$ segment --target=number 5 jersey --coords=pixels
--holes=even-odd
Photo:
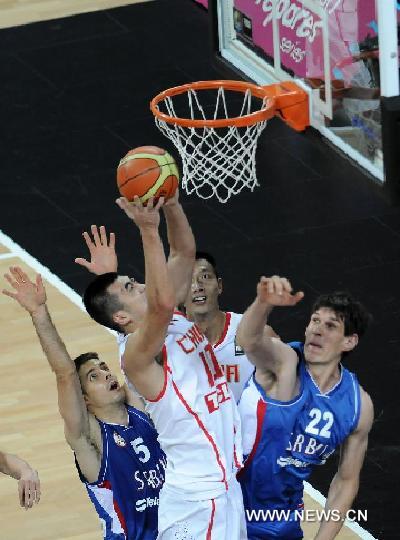
[[[157,536],[159,493],[164,481],[166,460],[157,440],[157,433],[147,416],[133,407],[127,406],[129,422],[128,426],[98,421],[101,427],[103,448],[101,465],[97,482],[87,483],[76,462],[81,481],[85,483],[88,494],[95,507],[103,526],[104,540],[155,540]]]

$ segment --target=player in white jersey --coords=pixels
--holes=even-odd
[[[222,279],[218,272],[215,259],[211,254],[197,250],[195,263],[193,269],[191,286],[182,306],[188,318],[196,323],[213,347],[219,363],[224,370],[227,382],[237,402],[240,398],[244,387],[254,370],[254,366],[247,358],[243,350],[236,342],[236,331],[241,319],[242,315],[234,312],[220,310],[219,299],[223,289]],[[86,231],[83,235],[90,253],[90,261],[83,258],[74,259],[77,263],[86,268],[91,272],[98,275],[109,272],[117,272],[118,262],[115,250],[115,235],[111,232],[109,240],[104,226],[99,229],[93,224],[91,231],[93,240]],[[271,337],[277,337],[270,326],[265,329]]]
[[[198,251],[193,271],[191,287],[184,302],[186,313],[189,319],[194,321],[211,343],[218,360],[224,370],[227,381],[237,401],[239,400],[246,383],[254,371],[254,366],[247,358],[242,348],[237,344],[236,337],[237,328],[243,315],[232,312],[220,310],[219,297],[222,292],[222,280],[218,273],[214,257],[210,253]],[[265,330],[270,337],[278,337],[269,325]]]
[[[141,234],[145,259],[146,285],[137,283],[132,279],[111,273],[101,275],[87,288],[84,299],[87,310],[94,319],[123,333],[126,337],[121,340],[122,366],[128,379],[146,401],[146,409],[153,420],[159,435],[160,444],[167,456],[166,480],[160,495],[159,518],[159,539],[228,540],[246,538],[242,497],[235,473],[241,466],[241,449],[239,419],[235,402],[229,391],[224,374],[207,339],[193,322],[189,322],[183,314],[174,312],[174,307],[185,299],[190,285],[195,252],[194,239],[182,208],[176,198],[164,207],[171,251],[167,265],[158,229],[162,199],[153,208],[153,200],[144,208],[137,198],[134,205],[120,198],[117,203],[137,225]]]

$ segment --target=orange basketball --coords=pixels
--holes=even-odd
[[[163,197],[167,200],[174,195],[178,185],[179,177],[179,173],[175,160],[166,150],[153,146],[143,146],[130,150],[121,160],[117,169],[117,183],[121,195],[132,201],[135,195],[139,196],[143,204],[146,204],[149,198],[153,197],[157,200],[159,197]]]

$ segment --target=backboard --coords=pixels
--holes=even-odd
[[[380,113],[380,96],[378,30],[378,18],[375,0],[209,0],[208,6],[214,21],[216,52],[219,59],[241,76],[262,85],[293,79],[309,93],[310,123],[332,142],[357,161],[377,178],[383,182],[383,167]]]

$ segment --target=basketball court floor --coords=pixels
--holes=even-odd
[[[124,2],[13,2],[0,0],[0,63],[1,67],[0,108],[2,121],[0,223],[0,276],[12,265],[21,264],[31,275],[40,271],[48,284],[49,306],[57,326],[72,356],[88,350],[97,350],[117,372],[116,341],[111,334],[88,319],[81,308],[80,295],[91,277],[73,262],[75,257],[87,255],[81,234],[93,223],[104,224],[116,233],[121,272],[143,279],[142,255],[138,248],[139,236],[116,206],[115,168],[128,149],[145,144],[161,145],[174,153],[174,147],[157,131],[147,102],[164,88],[191,81],[222,77],[210,60],[207,12],[189,0],[157,0],[116,7]],[[355,371],[375,403],[376,418],[354,508],[368,511],[367,521],[342,530],[338,537],[343,540],[360,538],[397,539],[396,492],[400,477],[396,463],[399,457],[397,391],[399,377],[400,211],[385,200],[371,179],[313,132],[297,134],[275,119],[266,128],[257,153],[259,188],[253,193],[242,193],[224,205],[181,195],[200,248],[215,253],[224,283],[223,308],[241,312],[252,300],[259,275],[275,273],[288,276],[306,295],[304,302],[294,309],[275,313],[272,323],[283,339],[301,338],[312,300],[318,293],[340,288],[350,290],[364,302],[374,315],[375,323],[346,366]],[[64,441],[62,424],[58,413],[54,379],[44,359],[27,315],[8,298],[1,295],[1,357],[3,388],[0,399],[0,449],[20,455],[39,471],[42,483],[42,501],[28,513],[19,508],[16,482],[3,475],[0,482],[1,540],[93,540],[102,538],[98,520],[76,473],[72,455]],[[334,457],[311,478],[312,486],[307,486],[306,508],[319,508],[338,463]],[[317,523],[305,523],[305,539],[312,539]]]

